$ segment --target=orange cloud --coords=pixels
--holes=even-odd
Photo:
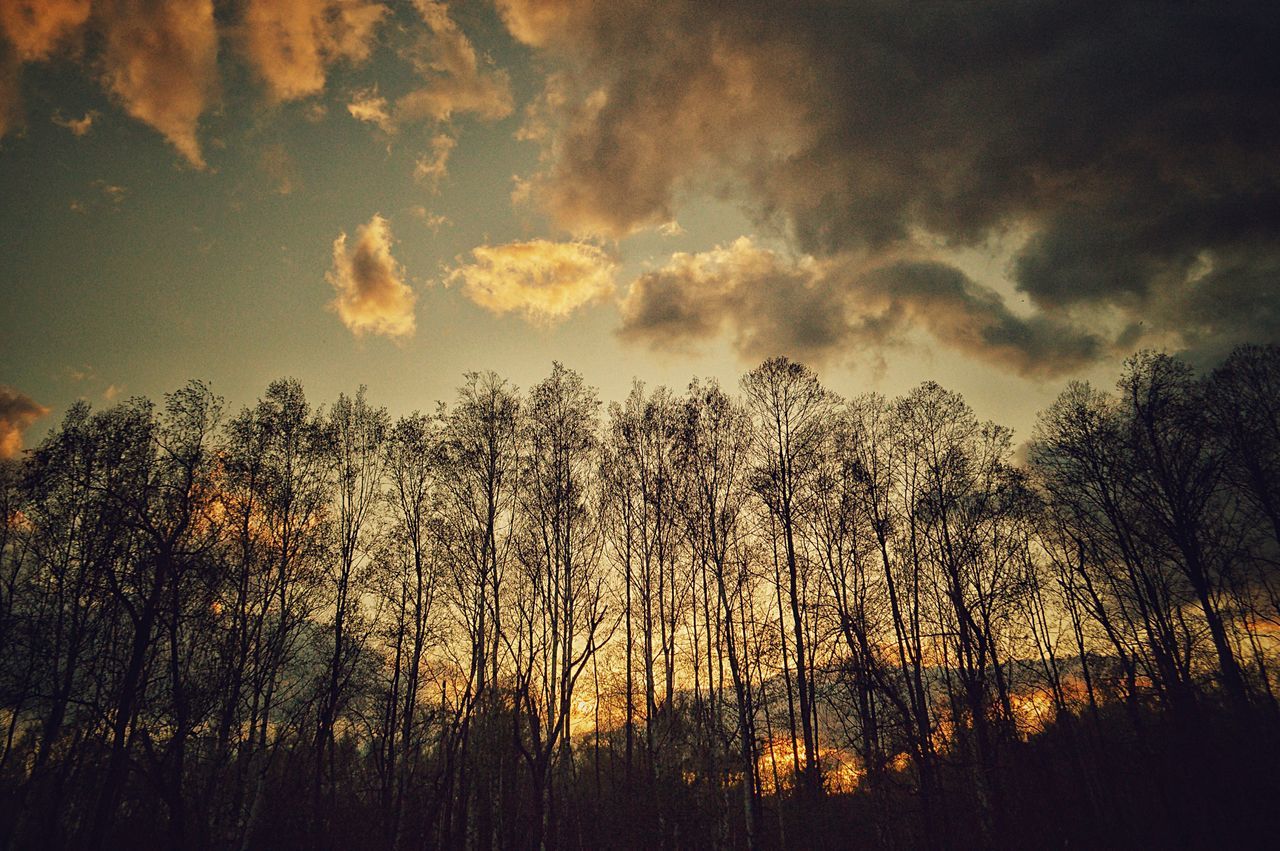
[[[733,27],[697,26],[717,14],[693,4],[667,9],[636,3],[623,8],[574,0],[501,0],[499,9],[511,35],[561,61],[560,69],[547,76],[542,93],[528,108],[519,136],[543,146],[543,168],[527,180],[528,197],[574,235],[620,238],[641,229],[660,226],[675,219],[677,199],[692,190],[721,189],[748,164],[761,160],[779,162],[798,152],[814,131],[808,122],[807,77],[795,71],[810,64],[798,47],[770,39],[734,38]]]
[[[378,95],[376,86],[369,89],[365,89],[355,92],[352,99],[347,108],[349,113],[357,120],[375,125],[388,134],[396,133],[397,128],[388,110],[388,103],[386,98]]]
[[[401,97],[396,104],[397,119],[403,121],[435,120],[447,121],[456,113],[471,113],[483,119],[496,120],[509,115],[514,109],[509,76],[505,71],[489,69],[479,58],[472,43],[449,16],[446,4],[432,0],[414,0],[428,31],[418,44],[412,59],[419,73],[427,79],[426,85]]]
[[[83,137],[89,133],[98,115],[97,110],[90,110],[81,118],[68,118],[57,112],[52,116],[52,120],[55,125],[66,128],[76,137]]]
[[[447,166],[450,155],[457,143],[454,138],[446,134],[438,134],[431,141],[431,150],[417,159],[413,173],[415,180],[426,185],[434,193],[438,188],[440,182],[447,174]]]
[[[354,246],[348,248],[346,232],[341,233],[333,245],[333,265],[326,277],[337,293],[329,307],[356,336],[372,333],[394,338],[411,336],[416,328],[414,310],[416,295],[404,280],[404,270],[391,254],[392,235],[387,220],[376,213],[367,224],[357,228]]]
[[[197,137],[198,123],[217,87],[217,59],[218,39],[211,0],[106,0],[102,13],[104,41],[102,59],[105,85],[131,115],[158,130],[196,169],[206,167]]]
[[[23,441],[23,432],[35,421],[49,412],[48,408],[37,403],[26,395],[7,385],[0,385],[0,458],[14,458],[21,452]]]
[[[412,215],[420,220],[433,234],[437,233],[440,227],[453,224],[447,216],[430,212],[425,206],[419,205],[415,205],[408,210]]]
[[[48,59],[59,46],[81,30],[90,15],[90,0],[5,0],[0,6],[0,28],[8,38],[21,62],[32,62]]]
[[[242,23],[244,51],[251,64],[266,85],[271,100],[281,102],[305,97],[323,91],[328,67],[341,60],[359,64],[369,58],[376,29],[389,10],[383,5],[362,0],[248,0]]]
[[[545,47],[555,42],[565,43],[571,41],[580,33],[578,25],[586,21],[589,13],[595,5],[594,0],[497,0],[496,4],[506,26],[514,38],[532,47]]]
[[[579,308],[595,301],[607,299],[613,295],[616,264],[602,249],[588,243],[534,240],[495,246],[481,246],[472,250],[474,262],[457,267],[446,278],[446,285],[460,285],[465,295],[479,306],[498,314],[520,312],[530,321],[549,323],[560,321]]]

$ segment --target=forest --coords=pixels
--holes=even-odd
[[[1020,446],[1006,427],[979,419],[960,396],[928,381],[900,398],[836,394],[805,364],[770,358],[729,388],[696,379],[681,391],[635,384],[626,400],[605,404],[579,374],[557,363],[542,382],[523,390],[492,373],[467,373],[453,400],[395,419],[361,390],[319,403],[286,378],[238,413],[198,380],[155,402],[139,397],[100,411],[78,402],[36,447],[0,468],[0,838],[5,848],[366,849],[1256,847],[1273,838],[1280,742],[1280,347],[1244,345],[1203,373],[1173,355],[1145,351],[1130,358],[1115,389],[1068,384]]]

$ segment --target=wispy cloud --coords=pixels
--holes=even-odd
[[[388,134],[394,134],[397,129],[396,125],[390,114],[387,99],[379,95],[376,86],[355,91],[347,107],[349,114],[360,121],[375,125]]]
[[[434,0],[414,0],[427,29],[409,56],[425,83],[397,100],[395,109],[397,120],[402,122],[427,120],[447,121],[457,114],[472,114],[482,119],[495,120],[511,114],[514,104],[509,75],[478,55],[473,44],[453,20],[445,3]]]
[[[429,151],[416,160],[413,175],[416,181],[428,187],[431,192],[436,192],[441,181],[447,176],[449,158],[457,143],[451,135],[441,133],[432,138]]]
[[[435,234],[441,227],[451,225],[452,221],[445,215],[432,212],[422,205],[416,205],[408,209],[410,213]]]
[[[347,110],[357,120],[374,125],[388,135],[396,135],[403,126],[425,122],[446,123],[460,115],[472,115],[484,120],[496,120],[510,115],[514,108],[509,75],[478,54],[473,44],[449,14],[448,4],[434,0],[414,0],[423,26],[412,46],[405,54],[419,76],[414,88],[392,99],[382,94],[376,85],[355,90],[349,99]],[[415,178],[431,178],[433,165],[442,171],[453,141],[451,136],[440,134],[433,139],[432,151],[420,158]],[[441,149],[441,140],[446,140],[451,144]]]
[[[51,119],[55,125],[67,128],[75,137],[82,137],[88,134],[100,114],[95,110],[90,110],[80,118],[65,117],[60,111],[55,111]]]
[[[128,190],[124,187],[116,184],[112,184],[100,179],[96,179],[89,185],[94,189],[101,193],[103,197],[115,205],[119,205],[124,201]]]

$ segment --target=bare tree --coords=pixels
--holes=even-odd
[[[516,741],[530,771],[542,847],[556,845],[558,817],[554,784],[556,766],[572,771],[571,745],[577,681],[611,631],[606,603],[596,475],[597,421],[598,400],[579,375],[556,363],[550,376],[530,391],[523,433],[528,453],[524,459],[519,556],[523,575],[516,611],[518,624],[510,643],[516,662],[516,695],[521,709]]]
[[[367,620],[362,617],[361,605],[372,538],[382,531],[372,527],[383,491],[385,455],[384,448],[390,426],[386,410],[369,406],[362,386],[354,398],[342,393],[331,409],[325,428],[333,475],[335,552],[325,575],[325,591],[333,610],[330,625],[331,646],[319,693],[315,741],[314,826],[322,838],[337,795],[332,779],[334,770],[335,726],[344,706],[355,665],[366,639]]]
[[[761,827],[759,793],[756,778],[757,743],[755,697],[745,655],[744,625],[739,615],[745,599],[751,595],[745,561],[735,556],[740,547],[748,488],[751,424],[748,415],[714,383],[702,384],[692,382],[684,399],[677,462],[689,479],[682,506],[695,559],[713,578],[717,608],[715,642],[727,659],[733,684],[736,727],[734,734],[738,749],[748,849],[756,847]]]
[[[418,719],[423,663],[437,593],[439,572],[437,494],[435,483],[435,456],[440,427],[437,419],[417,413],[397,420],[384,445],[387,485],[385,497],[391,518],[389,574],[383,578],[384,595],[390,602],[392,613],[388,638],[392,650],[383,735],[385,740],[383,808],[388,812],[387,838],[389,847],[400,849],[404,835],[406,789],[416,780],[423,745]]]
[[[786,572],[785,589],[791,617],[791,644],[794,650],[795,688],[797,694],[804,749],[801,776],[804,788],[811,794],[820,793],[822,784],[818,758],[816,705],[812,661],[806,652],[805,631],[802,610],[810,605],[805,595],[809,565],[799,550],[812,483],[817,474],[825,430],[832,407],[831,396],[820,386],[816,374],[806,366],[781,358],[773,358],[745,376],[741,382],[755,423],[753,486],[779,530]]]

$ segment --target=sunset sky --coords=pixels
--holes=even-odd
[[[0,20],[0,455],[33,445],[77,397],[100,406],[138,394],[153,397],[202,377],[235,408],[253,401],[274,377],[296,376],[317,403],[367,383],[371,399],[400,414],[450,399],[465,370],[490,369],[527,388],[560,360],[617,400],[634,377],[681,388],[696,374],[728,384],[768,355],[785,354],[811,363],[834,391],[898,394],[929,378],[961,392],[976,410],[1027,435],[1036,415],[1073,377],[1112,385],[1124,356],[1141,347],[1168,348],[1206,366],[1236,342],[1280,340],[1280,17],[1266,4],[1173,5],[1117,2],[864,3],[533,0],[380,3],[365,0],[3,0]]]

